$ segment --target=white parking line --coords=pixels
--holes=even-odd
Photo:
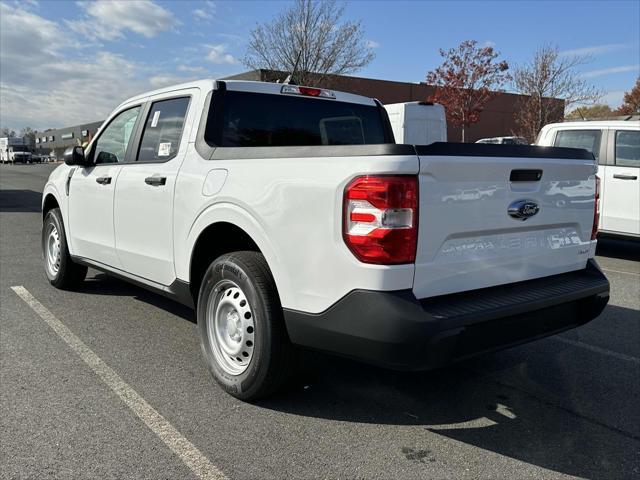
[[[214,465],[188,440],[147,402],[95,353],[22,286],[14,286],[10,288],[35,311],[45,322],[94,372],[169,448],[177,455],[198,478],[209,480],[222,480],[228,478]]]
[[[635,276],[640,276],[640,273],[629,272],[627,271],[613,270],[615,269],[602,268],[603,271],[615,273],[630,275]]]
[[[552,339],[560,342],[581,348],[612,357],[622,360],[628,361],[636,364],[640,364],[640,358],[616,352],[582,342],[581,341],[573,340],[557,336],[552,337]]]

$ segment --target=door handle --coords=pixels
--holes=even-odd
[[[156,176],[145,177],[145,183],[149,185],[156,186],[162,186],[166,184],[166,177]]]
[[[624,180],[636,180],[638,177],[635,175],[619,174],[615,174],[614,173],[613,178]]]
[[[107,185],[111,183],[112,177],[107,176],[104,176],[96,178],[96,182],[103,185]]]

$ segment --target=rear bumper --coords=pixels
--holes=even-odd
[[[389,368],[403,370],[425,370],[483,353],[527,342],[581,325],[597,317],[607,304],[609,297],[609,282],[592,259],[584,270],[506,285],[418,300],[410,290],[389,292],[357,290],[351,292],[323,313],[311,314],[285,309],[285,319],[290,339],[297,345],[350,357]]]

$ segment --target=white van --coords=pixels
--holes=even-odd
[[[599,228],[601,232],[625,236],[640,237],[640,121],[628,120],[626,121],[582,121],[550,124],[543,127],[536,141],[536,145],[562,147],[583,148],[593,153],[599,165],[598,170],[601,192],[600,206],[601,212]]]
[[[394,135],[396,143],[403,144],[426,145],[437,142],[447,142],[447,130],[444,106],[425,102],[405,102],[385,105]]]

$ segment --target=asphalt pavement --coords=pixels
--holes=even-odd
[[[46,282],[40,248],[40,194],[53,165],[0,165],[0,478],[225,478],[233,479],[336,478],[391,479],[464,478],[640,478],[640,243],[601,238],[597,259],[612,284],[611,301],[599,318],[576,330],[432,372],[400,374],[314,353],[305,353],[303,370],[289,389],[267,400],[248,405],[229,396],[215,385],[202,362],[193,312],[179,304],[92,270],[80,291],[57,291]],[[20,285],[82,345],[76,348],[35,310],[10,288]],[[207,477],[187,462],[174,440],[214,468],[220,476]],[[167,423],[159,427],[130,405],[134,397]],[[129,390],[111,384],[99,368],[113,372]],[[101,360],[92,367],[81,352]]]

